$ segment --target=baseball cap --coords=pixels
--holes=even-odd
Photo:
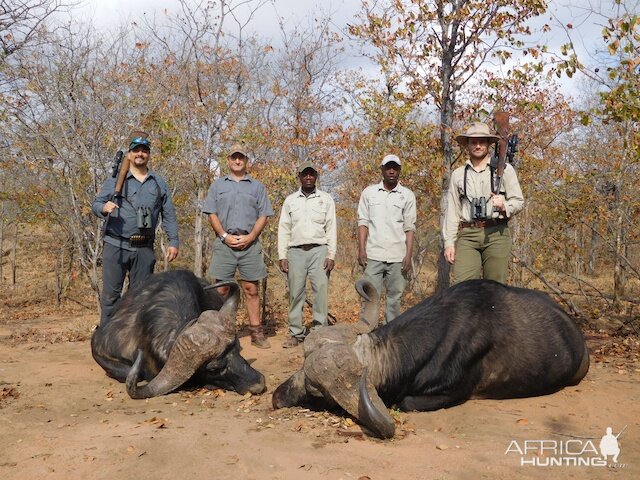
[[[313,163],[309,161],[305,161],[298,166],[297,171],[298,173],[302,173],[305,169],[311,168],[312,169],[317,173],[318,173],[318,169],[315,167]]]
[[[381,163],[381,166],[385,166],[387,164],[392,162],[401,165],[401,161],[398,156],[397,156],[393,154],[389,154],[384,157]]]
[[[246,149],[244,143],[240,142],[233,144],[228,153],[228,155],[230,158],[233,154],[238,153],[248,158],[248,154],[246,153]]]
[[[150,149],[151,145],[149,138],[149,134],[143,131],[137,130],[138,131],[133,131],[129,137],[128,144],[129,142],[129,150],[131,150],[138,146],[143,146]]]

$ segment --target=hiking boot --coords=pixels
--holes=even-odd
[[[262,325],[257,326],[251,326],[249,327],[251,339],[251,344],[259,348],[266,349],[271,348],[271,346],[263,331]]]
[[[289,337],[283,342],[282,347],[285,348],[293,348],[297,346],[303,342],[303,341],[299,339],[296,337]]]

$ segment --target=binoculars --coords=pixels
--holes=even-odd
[[[475,198],[471,199],[471,220],[483,220],[487,218],[487,202],[485,197],[481,197],[479,198]]]
[[[147,207],[139,207],[137,210],[137,227],[140,229],[148,229],[152,227],[151,222],[151,210]]]

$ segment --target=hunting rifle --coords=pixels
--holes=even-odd
[[[518,138],[516,134],[510,134],[509,119],[509,114],[505,112],[497,112],[494,116],[494,121],[499,138],[494,155],[491,161],[491,167],[495,170],[496,175],[493,192],[498,195],[502,187],[505,166],[507,160],[512,164],[517,148]]]
[[[122,189],[129,169],[129,163],[130,163],[128,155],[126,155],[124,149],[119,149],[114,158],[114,163],[112,167],[112,178],[117,178],[113,194],[111,196],[110,201],[116,200],[116,198],[121,196]],[[103,238],[105,234],[108,222],[110,218],[111,214],[108,214],[104,222],[102,232]]]

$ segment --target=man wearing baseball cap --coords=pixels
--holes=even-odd
[[[240,281],[245,297],[251,335],[251,344],[259,348],[270,348],[270,344],[264,333],[259,312],[259,281],[268,276],[259,237],[273,211],[265,186],[247,173],[248,159],[247,148],[241,143],[237,143],[229,149],[227,159],[229,174],[216,180],[210,187],[202,211],[208,215],[209,222],[217,237],[213,246],[213,253],[208,273],[215,281],[223,281],[234,280],[237,270],[240,275]],[[227,288],[220,287],[221,294],[226,294]]]
[[[303,323],[303,309],[306,298],[306,281],[309,277],[314,297],[313,306],[313,323],[311,330],[327,325],[328,309],[328,293],[329,275],[335,264],[337,240],[335,202],[329,194],[316,188],[318,170],[311,161],[300,163],[297,170],[301,188],[287,197],[284,201],[279,220],[278,241],[279,268],[287,275],[289,294],[289,305],[288,320],[290,336],[283,342],[283,348],[295,347],[303,341],[307,331]]]
[[[494,191],[495,183],[495,173],[490,164],[491,157],[490,146],[498,141],[499,137],[491,133],[489,126],[481,122],[470,123],[463,134],[458,135],[456,139],[462,149],[466,150],[469,157],[465,164],[452,171],[446,202],[442,232],[444,243],[444,257],[453,267],[453,284],[469,279],[484,278],[506,283],[511,251],[511,238],[507,222],[524,207],[524,198],[515,170],[512,165],[506,163],[499,193]]]
[[[392,153],[382,159],[380,166],[382,181],[378,184],[370,185],[362,192],[357,210],[358,224],[358,262],[364,269],[364,276],[371,281],[380,294],[384,284],[386,288],[386,306],[384,324],[388,323],[400,314],[401,298],[407,283],[407,276],[411,268],[416,216],[416,199],[413,192],[399,183],[401,168],[401,159]]]
[[[179,254],[178,224],[175,210],[167,183],[158,173],[147,167],[151,156],[151,144],[148,133],[139,130],[131,133],[127,143],[128,149],[123,166],[129,164],[129,168],[120,193],[114,196],[117,178],[107,178],[92,205],[93,213],[107,222],[105,228],[102,270],[103,284],[101,299],[101,316],[100,325],[104,326],[108,321],[115,305],[121,295],[125,278],[128,272],[130,289],[144,282],[153,273],[156,260],[154,250],[155,230],[161,216],[162,226],[168,237],[169,243],[166,253],[167,260],[171,263]]]

